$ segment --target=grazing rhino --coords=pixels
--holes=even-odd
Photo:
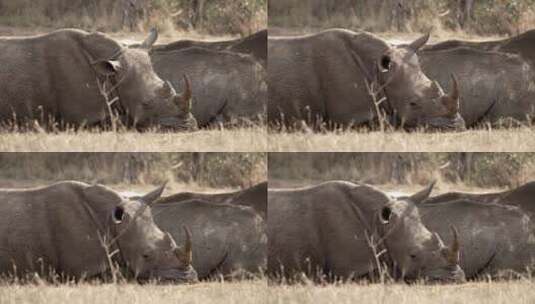
[[[519,55],[495,52],[463,47],[439,50],[423,50],[418,53],[422,69],[426,75],[435,80],[441,85],[445,85],[449,81],[451,73],[457,75],[460,85],[460,113],[467,126],[474,126],[483,123],[499,124],[510,121],[533,121],[535,117],[535,72],[529,63]]]
[[[184,40],[177,41],[161,45],[154,45],[151,50],[152,53],[175,51],[185,49],[192,47],[196,47],[208,49],[216,51],[227,51],[249,55],[259,62],[265,69],[267,62],[267,38],[268,34],[266,29],[264,29],[246,37],[230,40],[211,42],[204,41]],[[151,34],[152,40],[157,40],[157,32],[153,31]]]
[[[201,200],[216,204],[228,204],[246,206],[255,210],[262,218],[266,219],[267,215],[267,194],[268,182],[263,182],[239,191],[211,194],[205,193],[183,192],[170,195],[171,196],[163,197],[158,200],[158,205],[186,201],[194,199],[197,200]]]
[[[110,271],[110,263],[115,263],[128,269],[135,278],[141,281],[152,280],[179,282],[196,282],[197,275],[191,264],[191,240],[186,238],[184,248],[178,248],[172,237],[158,228],[154,222],[149,205],[161,195],[163,186],[136,200],[126,199],[113,190],[101,185],[89,185],[81,182],[65,181],[41,188],[17,190],[0,190],[0,272],[2,276],[30,277],[35,273],[45,276],[58,274],[62,277],[78,279],[103,275]],[[109,262],[103,244],[108,245],[109,252],[118,251]]]
[[[175,88],[180,85],[183,73],[187,74],[192,80],[192,89],[195,93],[191,110],[200,127],[206,127],[215,123],[236,124],[264,121],[266,116],[267,100],[267,79],[266,70],[250,56],[226,51],[220,51],[193,47],[175,51],[157,52],[151,52],[151,58],[154,69],[159,76],[170,81]]]
[[[177,95],[171,86],[159,78],[153,70],[147,52],[140,49],[129,49],[102,33],[89,33],[81,30],[63,29],[39,36],[31,37],[0,38],[0,47],[3,51],[0,55],[0,73],[5,79],[0,84],[0,123],[26,125],[36,120],[45,125],[56,124],[74,126],[90,126],[107,124],[110,120],[111,112],[125,125],[139,128],[156,127],[173,130],[196,130],[197,124],[190,111],[191,95],[190,83],[186,80],[186,87],[183,95]]]
[[[367,84],[374,84],[373,93],[377,95],[376,101],[386,98],[379,106],[394,118],[399,119],[400,125],[409,128],[424,126],[441,129],[464,129],[464,122],[458,113],[458,101],[459,95],[455,79],[451,95],[446,95],[438,84],[432,81],[421,71],[416,53],[427,41],[430,35],[426,35],[405,46],[393,46],[381,39],[369,33],[337,29],[331,29],[315,34],[296,37],[268,38],[269,61],[268,66],[269,99],[268,108],[268,119],[271,124],[291,126],[298,121],[305,121],[315,124],[324,122],[345,126],[368,124],[377,118],[375,106]]]
[[[515,273],[524,273],[534,267],[535,255],[535,235],[534,224],[528,215],[518,207],[484,203],[463,199],[440,203],[420,204],[418,207],[422,220],[426,227],[444,237],[446,243],[450,239],[448,231],[451,224],[459,230],[459,237],[462,247],[460,251],[460,265],[468,278],[480,278],[488,276],[495,277],[510,276]]]
[[[422,224],[416,205],[425,199],[429,194],[431,187],[402,200],[392,199],[382,192],[369,186],[340,181],[330,181],[311,187],[289,190],[268,190],[268,274],[275,279],[285,278],[291,280],[302,273],[314,278],[341,279],[361,278],[378,269],[374,247],[377,253],[385,251],[404,279],[424,278],[431,281],[448,281],[459,282],[464,280],[464,274],[458,263],[458,243],[454,239],[451,248],[444,246],[439,236],[432,233]],[[378,257],[380,263],[384,262],[384,254]]]
[[[183,201],[174,201],[168,198],[165,203],[158,202],[154,207],[154,220],[160,228],[170,232],[173,237],[180,242],[186,238],[181,226],[185,225],[191,229],[193,238],[193,266],[198,273],[200,279],[205,279],[217,277],[221,275],[227,278],[247,278],[261,274],[266,268],[267,260],[266,256],[267,246],[266,226],[264,220],[250,208],[241,206],[222,204],[216,204],[206,201],[195,199]]]

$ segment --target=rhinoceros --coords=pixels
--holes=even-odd
[[[197,199],[191,199],[184,201],[175,201],[168,198],[165,203],[159,202],[154,205],[154,218],[156,223],[160,228],[170,232],[173,237],[179,242],[185,239],[186,235],[181,227],[185,225],[191,229],[193,242],[193,266],[196,270],[200,279],[207,279],[222,276],[226,278],[248,278],[257,276],[265,271],[267,262],[267,244],[266,225],[263,218],[250,208],[237,205],[217,204]]]
[[[378,253],[385,251],[390,261],[396,268],[401,277],[408,280],[422,278],[432,281],[447,281],[460,282],[464,280],[464,274],[458,263],[459,246],[457,240],[453,241],[451,247],[446,247],[438,235],[432,233],[423,225],[416,206],[430,194],[431,186],[405,199],[399,200],[390,198],[384,192],[367,185],[359,185],[343,181],[329,181],[318,185],[298,189],[268,190],[268,275],[276,280],[283,278],[290,280],[303,273],[312,278],[329,280],[359,278],[368,275],[378,268],[378,263],[383,263],[385,256]]]
[[[110,271],[112,263],[127,269],[139,281],[154,280],[179,282],[195,282],[198,276],[191,264],[191,239],[186,237],[184,246],[179,248],[169,233],[164,233],[154,223],[149,204],[155,201],[165,188],[161,187],[135,200],[124,198],[114,191],[102,185],[93,185],[72,181],[62,181],[49,186],[31,189],[0,189],[0,272],[1,276],[15,276],[23,279],[38,274],[46,277],[55,276],[78,279],[104,276]],[[111,255],[111,262],[107,257],[106,246]]]
[[[437,80],[440,85],[444,85],[449,81],[451,73],[457,75],[459,83],[460,99],[460,113],[467,126],[475,126],[486,123],[490,123],[496,125],[518,121],[534,121],[535,113],[535,67],[519,55],[489,51],[465,47],[457,47],[457,48],[438,50],[431,49],[418,52],[422,69],[431,78]]]
[[[448,231],[453,224],[458,230],[458,237],[461,245],[460,256],[460,265],[464,271],[467,278],[508,277],[520,273],[524,273],[533,268],[535,260],[535,226],[531,218],[522,210],[518,207],[485,203],[463,199],[438,203],[425,203],[418,206],[422,220],[426,227],[444,237],[445,242],[450,240]]]
[[[364,32],[354,32],[342,29],[330,29],[315,34],[293,37],[268,37],[269,62],[268,67],[268,119],[271,124],[277,126],[281,124],[291,126],[302,120],[314,125],[325,122],[336,125],[347,126],[368,124],[378,117],[374,103],[373,94],[380,110],[386,111],[392,119],[392,124],[411,128],[425,126],[442,129],[464,129],[464,122],[458,112],[458,101],[459,95],[455,79],[451,95],[446,95],[438,84],[432,81],[421,71],[416,52],[427,42],[429,35],[424,36],[405,46],[393,46],[372,34]]]
[[[195,93],[192,102],[192,112],[200,127],[206,127],[217,123],[230,124],[240,124],[252,122],[263,122],[266,116],[267,100],[267,79],[266,70],[255,60],[251,56],[227,51],[219,51],[196,47],[192,47],[175,51],[157,52],[151,52],[151,58],[154,69],[159,76],[170,81],[174,87],[178,87],[182,80],[182,74],[186,74],[192,79],[192,89]]]
[[[263,182],[242,190],[232,192],[214,193],[216,194],[207,193],[182,192],[163,197],[158,200],[158,205],[180,202],[194,199],[206,201],[216,204],[228,204],[245,206],[253,208],[257,213],[265,219],[267,216],[267,194],[268,182]]]
[[[106,125],[112,119],[118,119],[125,125],[141,129],[151,127],[174,130],[196,130],[197,124],[190,111],[191,91],[189,81],[185,81],[186,86],[183,94],[177,95],[174,89],[166,82],[159,78],[153,70],[146,50],[127,48],[104,34],[97,32],[91,33],[73,29],[63,29],[39,36],[0,38],[0,47],[3,51],[0,55],[0,74],[4,78],[0,83],[0,123],[9,124],[27,125],[37,121],[45,125],[58,124],[62,126],[83,126]]]

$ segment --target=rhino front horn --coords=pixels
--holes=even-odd
[[[191,84],[189,79],[187,75],[183,75],[184,81],[185,86],[184,91],[181,95],[176,95],[174,99],[175,104],[184,112],[191,112],[191,108],[192,104],[191,105],[192,93]]]
[[[458,235],[458,232],[455,226],[451,225],[450,228],[452,230],[453,238],[452,243],[450,247],[450,251],[448,259],[449,262],[453,264],[457,264],[459,263],[460,255],[460,243]]]
[[[189,229],[185,226],[183,226],[183,227],[186,237],[185,243],[183,249],[177,248],[175,248],[175,253],[178,259],[182,261],[185,265],[191,265],[192,263],[192,248],[191,233]]]
[[[459,90],[459,86],[456,78],[455,75],[451,74],[452,86],[450,94],[449,94],[445,104],[446,107],[452,115],[458,112],[460,107],[459,102],[460,93]]]

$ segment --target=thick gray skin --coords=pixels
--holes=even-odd
[[[385,90],[388,103],[403,126],[409,128],[423,126],[444,129],[464,129],[464,123],[458,113],[458,96],[448,96],[430,80],[426,77],[419,67],[418,58],[414,53],[427,41],[428,35],[418,39],[409,46],[391,46],[381,39],[371,34],[363,32],[357,33],[340,29],[331,29],[309,36],[268,38],[269,61],[268,66],[269,99],[268,110],[269,123],[291,125],[300,120],[316,123],[320,121],[346,126],[368,124],[376,118],[376,112],[365,84],[365,78],[369,82],[377,78],[380,85],[387,84]]]
[[[23,279],[35,272],[45,277],[53,273],[71,278],[76,278],[100,276],[109,271],[109,265],[99,238],[99,233],[104,236],[109,231],[108,240],[118,237],[117,242],[111,245],[110,251],[120,249],[114,260],[129,269],[137,279],[142,281],[152,279],[180,282],[193,282],[197,280],[197,276],[188,259],[188,253],[176,248],[176,243],[157,227],[153,220],[150,208],[145,206],[159,197],[164,187],[145,195],[138,200],[125,199],[116,192],[101,185],[90,185],[78,182],[68,181],[57,183],[47,187],[21,190],[0,190],[0,274],[7,276],[14,275]],[[136,217],[137,212],[142,212]]]
[[[422,204],[418,206],[423,222],[427,228],[438,233],[447,242],[451,240],[449,230],[450,225],[454,225],[459,230],[459,238],[461,243],[460,260],[461,267],[465,272],[467,278],[475,278],[489,276],[495,277],[511,275],[511,271],[525,274],[527,267],[532,267],[535,256],[535,243],[534,226],[528,215],[517,207],[483,203],[466,200],[457,200],[444,203],[428,204]]]
[[[138,128],[159,127],[174,130],[189,130],[197,128],[195,120],[189,111],[190,94],[177,95],[173,89],[166,86],[153,70],[147,52],[143,50],[125,49],[121,44],[101,33],[90,33],[79,30],[65,29],[34,37],[0,38],[0,47],[3,51],[0,55],[0,75],[10,75],[0,83],[0,122],[6,124],[14,121],[23,125],[35,119],[49,125],[50,120],[61,125],[88,126],[105,124],[109,117],[105,100],[99,90],[96,78],[110,77],[120,81],[117,91],[120,103],[127,113],[120,117],[124,123]],[[123,50],[122,55],[115,56],[119,50]]]
[[[329,279],[347,279],[358,278],[368,275],[376,269],[374,258],[366,240],[365,231],[374,231],[374,227],[383,232],[374,238],[385,237],[385,247],[391,259],[399,269],[404,279],[426,278],[431,280],[454,281],[464,281],[464,274],[456,263],[446,259],[444,253],[451,251],[440,246],[441,242],[422,224],[415,204],[426,198],[431,188],[416,194],[405,200],[393,200],[380,191],[368,186],[363,186],[341,181],[331,181],[307,188],[291,190],[268,190],[268,273],[272,279],[283,277],[291,280],[301,273],[316,279],[324,274]],[[383,213],[389,210],[391,217],[386,221]],[[387,235],[383,231],[391,231]]]
[[[188,75],[192,81],[192,89],[194,93],[192,104],[192,112],[201,128],[216,123],[240,124],[255,121],[263,121],[266,115],[267,101],[267,80],[266,70],[250,56],[226,51],[218,51],[194,47],[175,51],[161,52],[151,52],[151,59],[156,72],[161,77],[170,81],[174,87],[181,86],[183,74]]]
[[[518,55],[486,51],[477,49],[464,47],[440,50],[425,50],[418,53],[422,69],[429,77],[438,81],[440,85],[446,85],[450,80],[450,75],[455,73],[460,84],[460,113],[468,126],[474,126],[478,124],[488,122],[495,124],[512,119],[518,121],[533,121],[535,114],[535,74],[531,64]]]
[[[423,202],[426,204],[431,204],[442,203],[461,199],[474,201],[489,204],[497,204],[515,206],[519,207],[531,217],[535,219],[535,182],[529,182],[514,189],[500,192],[478,194],[474,193],[452,192],[428,198]]]
[[[516,54],[521,56],[531,64],[535,64],[535,30],[529,30],[519,35],[505,39],[492,41],[476,42],[457,40],[444,41],[436,44],[427,46],[422,49],[426,50],[439,50],[452,49],[458,47],[468,47],[483,50]]]
[[[158,205],[186,201],[194,199],[197,200],[201,200],[216,204],[226,204],[246,206],[255,210],[262,218],[267,219],[267,194],[268,182],[262,182],[251,187],[237,191],[212,194],[204,193],[184,192],[173,194],[169,196],[160,198],[157,203]]]
[[[208,49],[216,51],[227,51],[251,55],[256,60],[260,62],[265,69],[267,62],[267,30],[261,30],[251,35],[241,38],[230,40],[211,42],[187,40],[182,40],[163,45],[156,45],[152,48],[151,53],[161,52],[176,51],[192,47],[196,47]]]
[[[160,228],[169,232],[179,242],[184,240],[183,224],[191,229],[193,244],[193,266],[197,271],[200,279],[207,279],[222,275],[228,278],[245,278],[257,275],[266,269],[267,260],[266,255],[267,239],[265,221],[251,209],[247,207],[222,204],[216,204],[201,200],[193,199],[194,200],[180,201],[175,203],[155,204],[153,208],[155,221]]]

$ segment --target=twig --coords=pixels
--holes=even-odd
[[[372,103],[374,107],[378,120],[381,133],[385,131],[387,122],[385,113],[382,111],[380,107],[381,103],[385,102],[386,101],[386,97],[382,97],[381,99],[377,100],[378,95],[379,91],[374,89],[376,83],[374,82],[370,83],[365,79],[365,83],[368,93],[372,100]]]
[[[116,266],[113,262],[112,257],[119,252],[118,249],[110,253],[110,248],[112,243],[108,243],[107,240],[107,235],[102,235],[98,230],[98,235],[100,243],[103,248],[104,249],[108,264],[110,268],[112,277],[112,281],[115,285],[118,281],[117,276],[118,270]]]
[[[99,90],[104,99],[105,104],[107,108],[108,114],[109,115],[112,129],[113,133],[117,131],[117,122],[118,118],[116,114],[113,112],[112,105],[119,100],[119,97],[115,97],[110,102],[109,98],[109,94],[114,88],[108,92],[107,93],[106,86],[106,82],[100,82],[100,81],[97,76],[96,82]]]

